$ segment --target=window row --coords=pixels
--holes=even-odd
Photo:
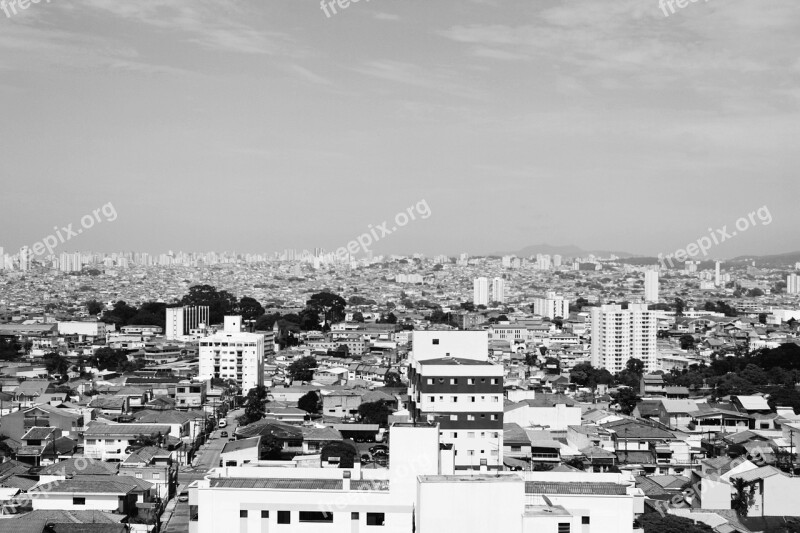
[[[483,402],[490,401],[493,403],[500,403],[500,395],[496,396],[489,396],[487,401],[487,396],[480,396],[480,401]],[[477,396],[466,396],[465,398],[468,403],[475,403],[477,400]],[[449,401],[451,403],[457,403],[459,399],[459,395],[451,395]],[[436,396],[428,396],[428,402],[437,402]],[[442,402],[446,401],[443,395],[438,395],[438,401]]]
[[[297,521],[301,523],[333,523],[334,514],[330,512],[318,511],[299,511],[297,514]],[[374,513],[368,512],[366,515],[366,525],[371,526],[385,526],[385,513]],[[279,511],[277,513],[277,524],[292,524],[292,511]],[[268,519],[270,515],[270,510],[260,510],[260,517],[263,519]],[[351,520],[360,520],[360,512],[351,512],[350,515]],[[250,511],[246,510],[240,510],[239,514],[240,518],[248,518]]]
[[[480,383],[485,384],[488,379],[490,379],[490,383],[493,385],[499,385],[499,378],[471,378],[466,378],[467,384],[470,385],[475,385],[478,379],[480,380]],[[426,383],[429,385],[433,385],[435,381],[439,384],[444,384],[447,378],[426,378]],[[459,385],[459,378],[449,378],[449,385]]]

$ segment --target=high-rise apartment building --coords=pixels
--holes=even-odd
[[[659,302],[659,273],[655,270],[645,270],[644,281],[645,301],[655,303]]]
[[[199,351],[199,378],[203,380],[217,378],[225,380],[234,380],[242,389],[244,396],[251,389],[259,385],[263,385],[264,379],[264,358],[273,351],[273,333],[250,333],[242,332],[242,321],[241,316],[226,316],[223,331],[200,340]]]
[[[20,249],[19,256],[19,266],[21,271],[26,271],[30,270],[31,266],[32,256],[32,252],[29,247],[24,246]]]
[[[552,291],[548,291],[544,298],[538,298],[533,301],[533,308],[534,314],[552,319],[558,317],[565,318],[569,317],[569,300],[568,300]]]
[[[488,279],[485,277],[474,278],[474,292],[473,301],[474,305],[488,305],[489,301],[489,292]]]
[[[719,287],[721,284],[720,273],[721,275],[720,268],[720,262],[716,260],[715,265],[715,286]]]
[[[488,331],[414,331],[412,337],[413,347],[409,357],[409,410],[414,421],[439,424],[442,443],[452,445],[455,456],[455,469],[460,470],[486,468],[496,470],[502,469],[503,441],[503,366],[491,363],[488,359]]]
[[[656,371],[656,333],[657,328],[656,311],[649,311],[647,304],[629,304],[628,309],[624,309],[619,305],[606,305],[592,308],[591,323],[591,364],[596,368],[605,368],[612,374],[624,370],[629,359],[634,358],[640,359],[648,372]]]
[[[166,322],[165,335],[167,340],[173,340],[185,335],[189,334],[191,330],[199,329],[201,324],[207,326],[209,325],[209,306],[183,306],[185,307],[166,308]]]
[[[787,286],[786,290],[787,294],[796,294],[800,293],[800,277],[796,274],[792,273],[787,276]]]
[[[492,282],[492,292],[491,301],[501,303],[505,302],[505,280],[499,277],[495,277]]]

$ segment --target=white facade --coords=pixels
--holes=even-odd
[[[592,349],[591,364],[596,368],[605,368],[613,374],[625,369],[628,359],[635,358],[642,360],[646,371],[651,372],[657,370],[657,360],[656,339],[657,325],[656,312],[648,310],[647,304],[630,304],[624,311],[620,305],[606,305],[592,308]]]
[[[233,379],[242,388],[244,395],[251,389],[264,383],[265,334],[246,333],[241,331],[241,317],[225,317],[225,329],[217,334],[201,339],[199,347],[199,380],[218,378],[225,380]],[[268,347],[272,348],[271,338]]]
[[[185,307],[169,308],[166,309],[166,322],[165,335],[168,340],[173,340],[189,334],[193,330],[199,329],[202,326],[208,326],[209,320],[209,306],[183,306]]]
[[[569,317],[569,301],[562,296],[555,293],[549,290],[544,298],[538,298],[533,301],[534,314],[552,319],[558,317],[565,318]]]
[[[474,305],[488,305],[489,301],[489,290],[488,279],[484,277],[480,277],[474,279],[473,285],[474,289],[473,301]]]
[[[105,323],[97,321],[93,322],[69,321],[58,322],[58,329],[59,335],[76,335],[90,337],[105,337],[107,332]]]
[[[644,278],[645,301],[656,303],[659,301],[659,275],[658,271],[652,270],[646,270]]]
[[[491,300],[494,302],[498,302],[502,303],[505,302],[505,280],[499,277],[495,277],[492,282],[492,295]]]
[[[796,274],[789,274],[787,277],[787,289],[786,287],[787,294],[796,294],[800,293],[800,277]]]
[[[568,529],[572,533],[632,533],[634,514],[643,512],[644,493],[635,487],[633,479],[622,474],[564,473],[538,472],[511,473],[465,472],[455,476],[452,472],[451,455],[446,449],[440,450],[438,426],[397,424],[391,428],[391,460],[389,469],[361,469],[358,463],[353,469],[272,467],[268,465],[214,469],[206,478],[190,484],[189,504],[198,506],[198,520],[190,522],[189,531],[193,533],[239,532],[366,533],[379,531],[385,533],[450,533],[483,533],[490,531],[509,533],[562,533]],[[543,488],[537,494],[529,485]]]

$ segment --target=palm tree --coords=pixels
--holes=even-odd
[[[746,517],[749,510],[749,499],[747,494],[748,486],[747,482],[741,478],[732,478],[732,483],[735,493],[732,497],[731,508],[736,511],[740,515]]]

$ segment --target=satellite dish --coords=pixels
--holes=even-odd
[[[554,505],[551,501],[546,495],[542,495],[542,498],[549,507],[553,507]]]

